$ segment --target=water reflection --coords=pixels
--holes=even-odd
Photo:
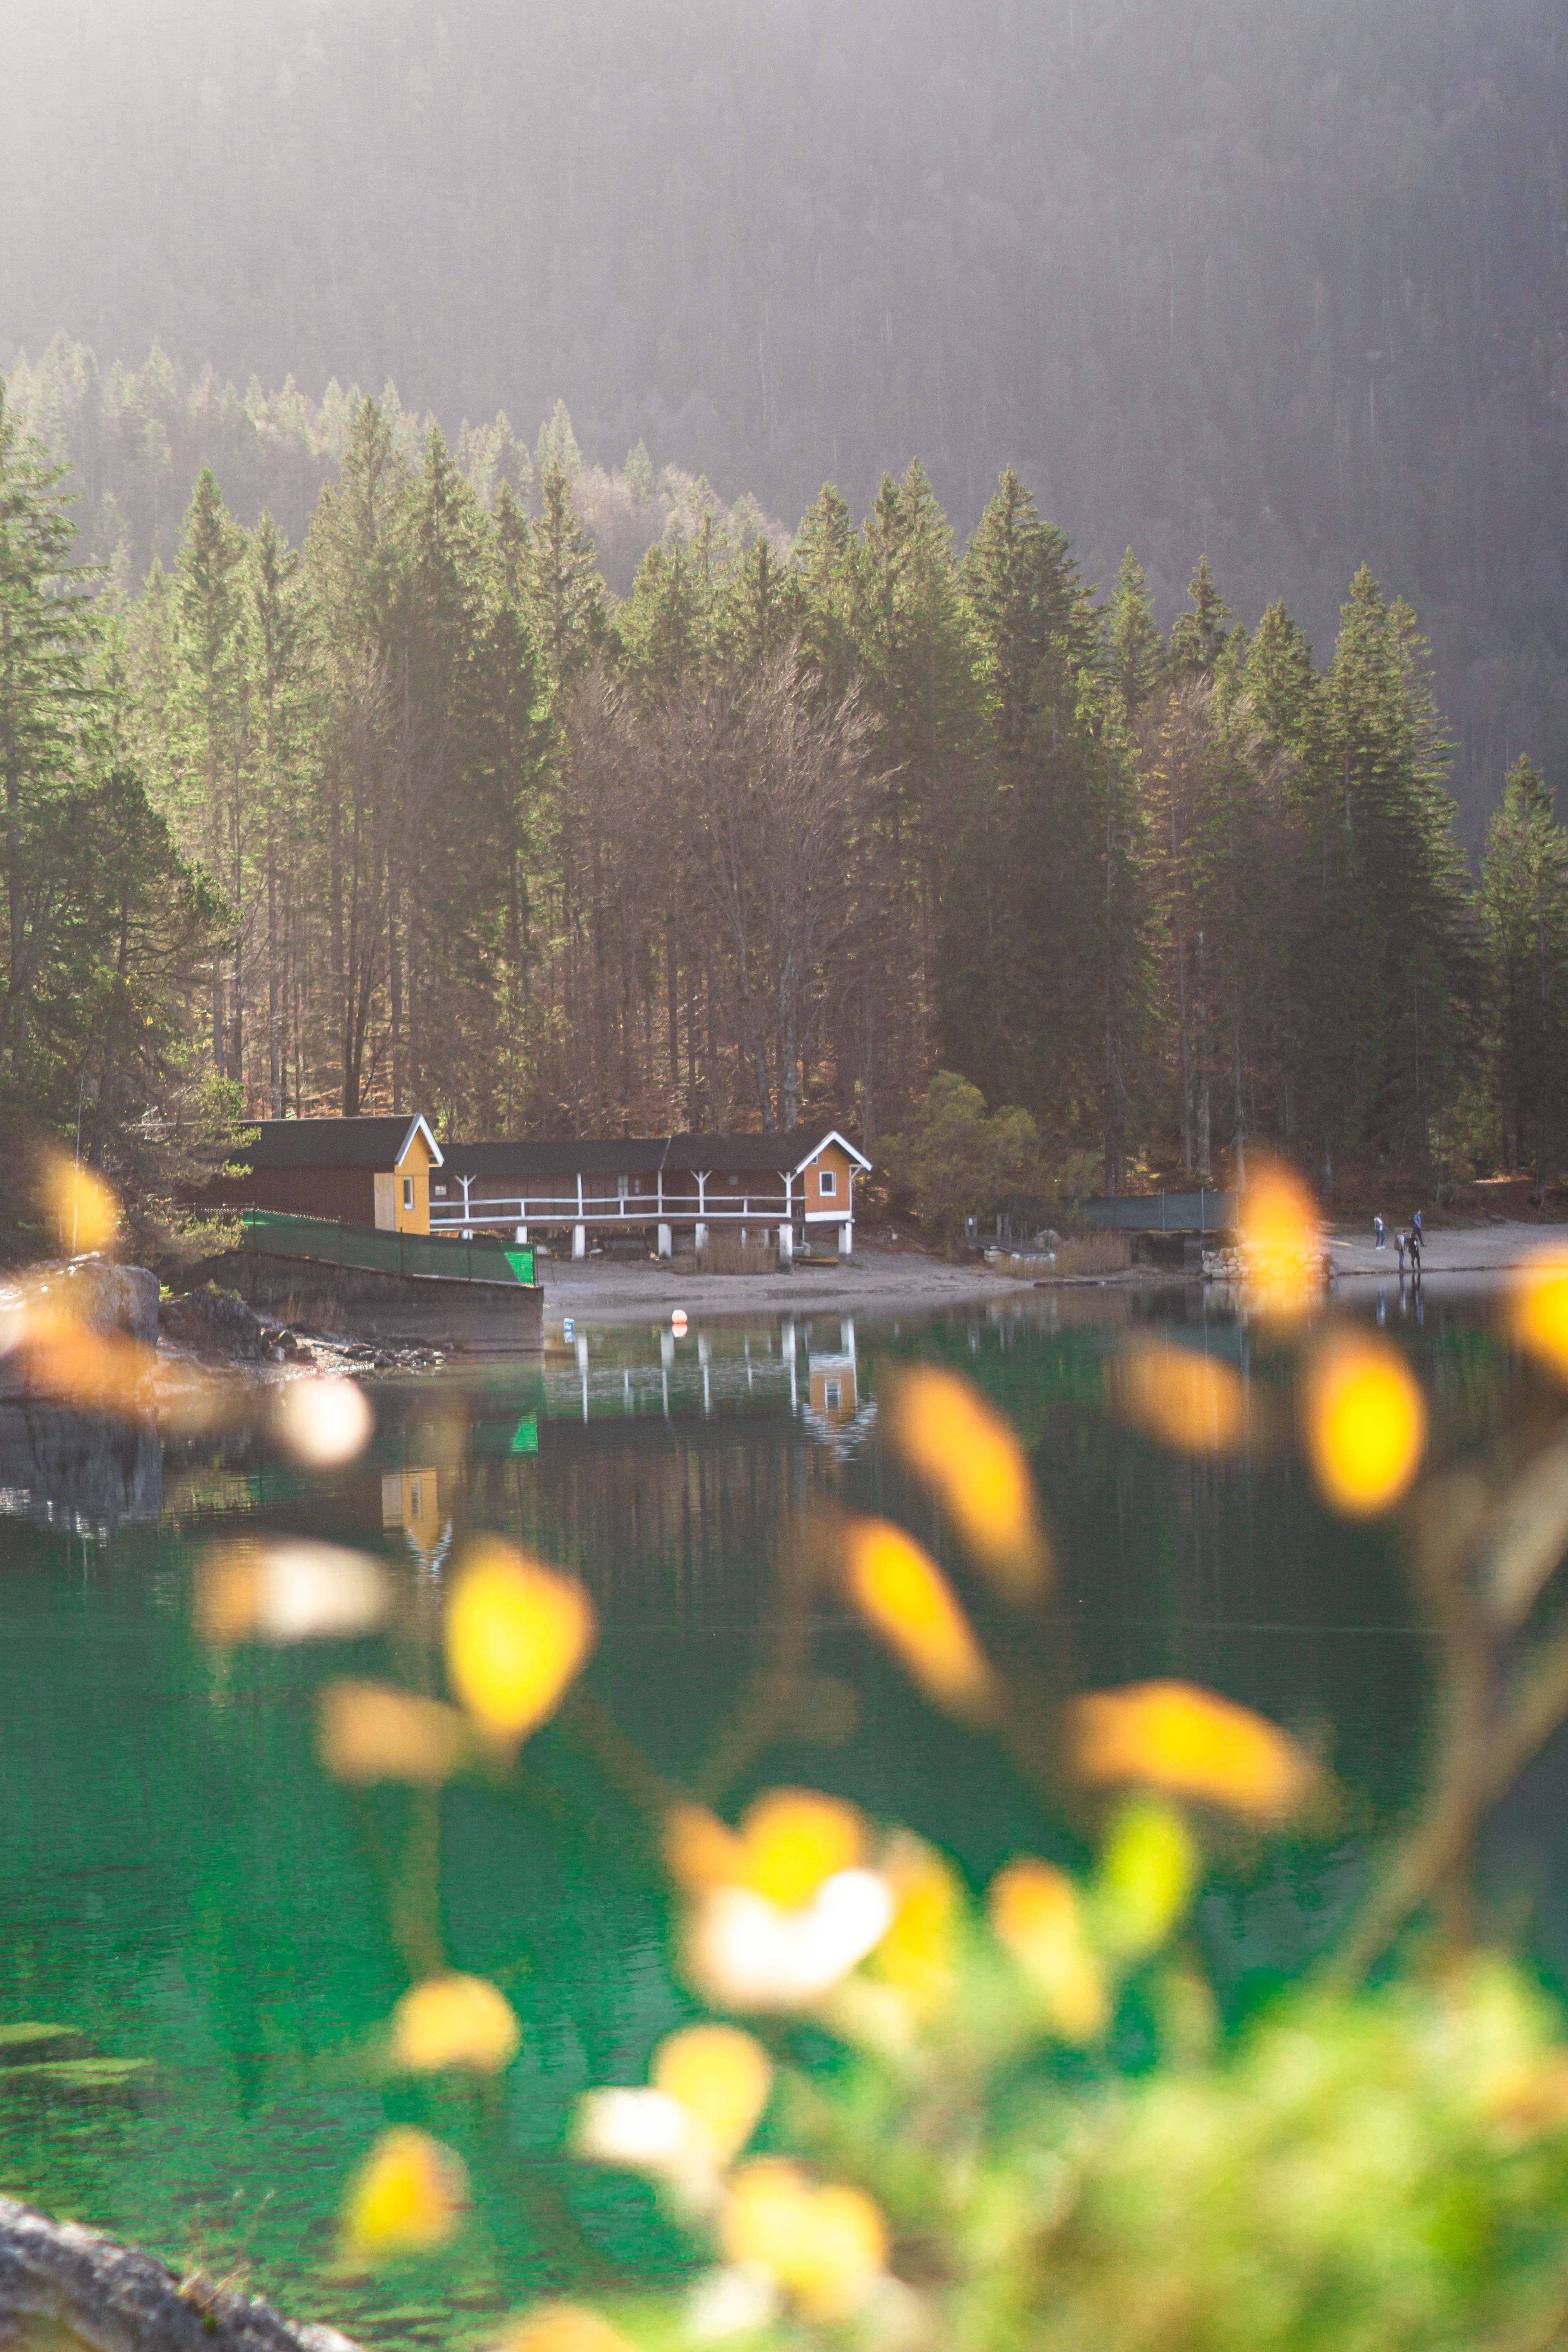
[[[397,1922],[435,1917],[453,1964],[498,1978],[524,2019],[525,2046],[494,2117],[512,2186],[477,2235],[480,2273],[447,2283],[473,2312],[578,2273],[583,2239],[657,2259],[658,2225],[600,2182],[563,2185],[554,2155],[572,2099],[586,2081],[638,2081],[649,2046],[682,2012],[664,1960],[664,1903],[635,1788],[598,1735],[612,1724],[651,1782],[735,1801],[764,1780],[826,1787],[938,1840],[977,1881],[1017,1851],[1072,1852],[987,1741],[925,1708],[815,1573],[809,1532],[825,1511],[870,1508],[903,1521],[952,1573],[981,1628],[1054,1671],[1100,1685],[1177,1673],[1249,1703],[1318,1743],[1347,1795],[1326,1838],[1233,1857],[1216,1874],[1204,1918],[1223,1983],[1303,1965],[1343,1914],[1366,1833],[1405,1798],[1419,1767],[1427,1684],[1425,1642],[1387,1532],[1331,1520],[1294,1457],[1290,1361],[1207,1293],[1028,1292],[960,1318],[887,1326],[826,1314],[552,1331],[543,1358],[383,1385],[370,1454],[332,1475],[285,1464],[254,1434],[181,1444],[33,1406],[0,1413],[0,2015],[58,2012],[110,2053],[157,2060],[157,2097],[108,2121],[0,2112],[0,2180],[184,2257],[247,2259],[299,2309],[331,2314],[369,2340],[419,2340],[373,2298],[354,2311],[319,2279],[341,2180],[396,2100],[364,2071],[363,2050],[407,1980]],[[441,1801],[440,1894],[395,1875],[407,1801],[395,1790],[353,1795],[325,1780],[313,1748],[314,1693],[331,1675],[426,1674],[441,1584],[471,1529],[500,1530],[589,1582],[604,1625],[584,1700],[531,1747],[516,1788],[457,1787]],[[1061,1577],[1058,1614],[1009,1619],[966,1576],[938,1507],[901,1469],[877,1423],[888,1372],[919,1355],[975,1379],[1025,1436]],[[209,1654],[190,1626],[194,1564],[216,1537],[255,1530],[326,1538],[379,1552],[398,1599],[390,1631],[305,1652]],[[1248,1444],[1224,1460],[1176,1454],[1106,1410],[1108,1365],[1135,1325],[1225,1363],[1247,1385]],[[1448,1442],[1473,1444],[1526,1408],[1517,1367],[1474,1314],[1438,1300],[1404,1332]],[[1527,1800],[1510,1812],[1510,1850],[1541,1853]]]

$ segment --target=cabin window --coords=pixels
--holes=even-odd
[[[415,1191],[413,1177],[405,1177],[403,1181],[403,1204],[405,1211],[412,1211],[415,1204]]]
[[[837,1379],[824,1381],[824,1398],[825,1411],[833,1412],[840,1410],[842,1402],[842,1389],[840,1381]]]
[[[836,1171],[830,1169],[824,1169],[819,1171],[819,1191],[824,1196],[836,1195],[837,1182]]]
[[[444,1199],[447,1196],[447,1188],[446,1184],[440,1183],[432,1186],[433,1197]]]

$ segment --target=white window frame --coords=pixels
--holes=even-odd
[[[414,1177],[405,1175],[403,1179],[403,1208],[405,1213],[411,1213],[415,1206]]]
[[[830,1169],[820,1169],[819,1173],[819,1192],[824,1197],[837,1197],[837,1171]]]

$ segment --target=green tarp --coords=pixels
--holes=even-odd
[[[244,1216],[243,1245],[247,1250],[401,1276],[527,1287],[534,1285],[534,1254],[531,1247],[509,1245],[487,1235],[468,1240],[384,1231],[303,1215],[247,1208]]]

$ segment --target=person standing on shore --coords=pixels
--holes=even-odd
[[[1421,1254],[1423,1238],[1418,1216],[1413,1224],[1408,1242],[1413,1273],[1419,1279],[1421,1269]]]
[[[1373,1222],[1373,1228],[1374,1248],[1382,1251],[1385,1246],[1385,1235],[1384,1221],[1380,1215],[1374,1215]]]
[[[1403,1230],[1398,1230],[1395,1235],[1395,1242],[1398,1257],[1399,1274],[1403,1276],[1405,1270],[1405,1263],[1406,1244],[1406,1237]]]

